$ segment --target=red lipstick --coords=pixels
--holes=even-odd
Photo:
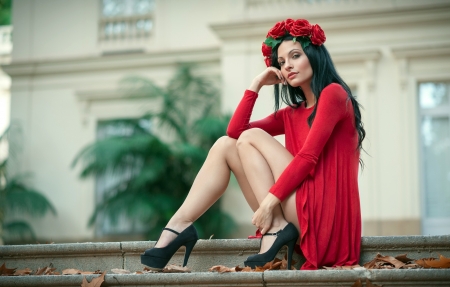
[[[291,72],[288,74],[288,78],[290,79],[296,76],[298,74],[295,72]]]

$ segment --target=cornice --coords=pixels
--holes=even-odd
[[[385,27],[395,27],[399,25],[417,25],[421,23],[438,22],[449,22],[450,8],[450,0],[431,7],[401,7],[394,9],[385,8],[376,10],[346,11],[331,12],[316,14],[308,16],[307,13],[301,13],[302,17],[307,17],[311,23],[319,23],[327,32],[346,29],[361,29]],[[264,37],[271,26],[281,19],[270,17],[266,17],[262,19],[253,19],[228,23],[219,23],[210,25],[210,28],[223,40],[235,39],[251,37]],[[296,13],[292,18],[298,18],[300,13]]]
[[[166,65],[174,65],[180,63],[193,62],[197,63],[214,62],[220,61],[220,47],[210,47],[201,49],[191,50],[165,51],[134,54],[121,54],[65,59],[53,60],[55,59],[46,59],[35,61],[11,62],[11,64],[2,66],[2,68],[9,76],[14,77],[60,74],[75,73],[83,73],[87,71],[105,71],[136,68],[142,68]]]
[[[405,45],[392,46],[391,48],[392,52],[396,58],[401,58],[405,59],[416,58],[435,57],[446,56],[450,55],[450,40],[438,42],[430,42]]]
[[[377,61],[381,56],[381,51],[376,48],[372,48],[368,49],[362,49],[354,50],[356,49],[338,50],[334,50],[330,51],[334,63],[339,63],[358,62]]]

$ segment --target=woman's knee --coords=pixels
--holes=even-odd
[[[227,136],[223,136],[216,140],[216,141],[212,147],[211,146],[210,152],[213,151],[221,152],[224,151],[230,151],[230,149],[235,149],[236,147],[236,139]]]
[[[262,129],[258,128],[253,128],[247,130],[242,133],[236,142],[236,146],[239,148],[240,147],[242,147],[248,144],[250,144],[256,140],[257,140],[257,138],[261,136],[261,133],[265,133]]]

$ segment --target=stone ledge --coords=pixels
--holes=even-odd
[[[425,269],[417,270],[329,270],[307,271],[267,271],[263,273],[256,272],[252,273],[226,273],[222,274],[207,272],[176,274],[161,274],[129,275],[109,274],[105,276],[105,281],[101,286],[220,286],[295,286],[299,285],[304,286],[351,286],[356,280],[361,279],[364,283],[366,278],[375,284],[381,284],[385,287],[394,286],[450,286],[450,270],[446,269],[437,270]],[[0,286],[81,286],[82,275],[71,275],[69,276],[36,276],[0,277]],[[89,281],[96,276],[86,276]]]
[[[123,268],[132,271],[142,270],[144,266],[140,264],[140,254],[146,249],[154,246],[155,241],[138,241],[134,242],[84,243],[62,244],[30,245],[0,246],[0,265],[4,262],[10,267],[38,269],[36,268],[47,266],[51,263],[60,271],[67,268],[74,268],[91,271],[100,269],[109,271],[114,268]],[[363,237],[360,264],[368,262],[374,258],[377,253],[395,256],[406,252],[410,258],[416,259],[428,257],[436,257],[440,254],[450,258],[450,235],[444,236],[403,236]],[[195,272],[206,272],[211,266],[220,264],[231,267],[239,265],[242,267],[246,257],[258,252],[259,240],[237,239],[214,239],[210,240],[199,240],[193,251],[187,265]],[[178,265],[182,264],[185,248],[181,248],[169,263]],[[297,268],[305,258],[296,255]],[[283,250],[278,256],[283,256]]]
[[[0,258],[8,256],[18,256],[61,255],[61,254],[68,255],[83,255],[87,253],[92,255],[105,254],[122,254],[121,243],[119,242],[96,243],[88,242],[86,243],[77,243],[55,244],[42,244],[20,245],[10,245],[0,246]]]

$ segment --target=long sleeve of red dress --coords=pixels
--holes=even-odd
[[[286,148],[295,157],[269,191],[282,201],[295,191],[298,218],[301,229],[301,237],[300,246],[306,259],[302,269],[313,270],[323,266],[340,266],[357,264],[359,260],[361,232],[361,221],[359,195],[357,179],[358,174],[359,152],[356,147],[358,139],[355,126],[353,108],[345,90],[339,84],[331,84],[322,91],[318,102],[316,115],[311,129],[306,122],[313,109],[302,106],[296,109],[286,108],[259,121],[249,122],[257,94],[251,91],[246,91],[231,120],[227,132],[230,137],[238,138],[243,131],[257,126],[272,135],[285,134]]]

